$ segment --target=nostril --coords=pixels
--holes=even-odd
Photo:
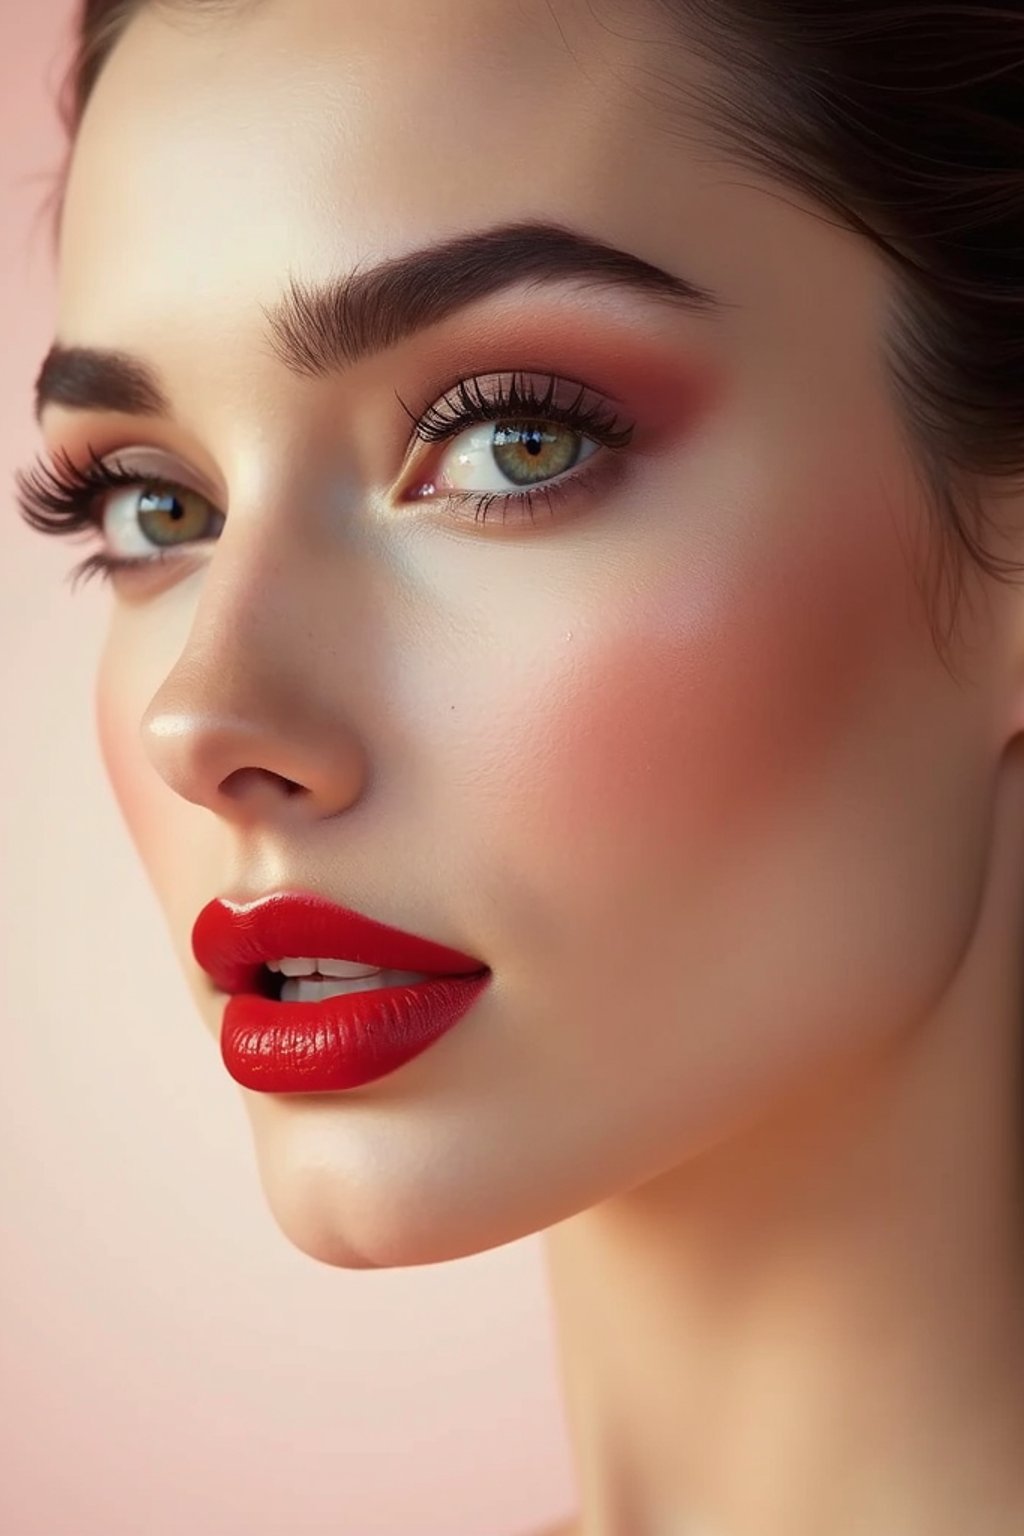
[[[221,793],[234,801],[256,803],[262,798],[268,800],[281,794],[291,797],[303,790],[303,785],[273,771],[254,767],[246,767],[232,771],[220,784]]]

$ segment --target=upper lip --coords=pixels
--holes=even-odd
[[[225,897],[214,898],[201,910],[193,926],[191,941],[194,958],[222,991],[235,993],[254,990],[265,962],[286,957],[332,958],[364,962],[376,967],[445,976],[480,973],[489,969],[483,962],[448,947],[398,929],[311,893],[282,891],[241,903]]]

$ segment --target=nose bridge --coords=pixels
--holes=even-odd
[[[329,572],[339,585],[338,602],[321,609],[314,588],[323,589],[323,573],[275,556],[268,541],[244,554],[241,539],[231,551],[224,544],[208,562],[186,643],[145,710],[139,727],[145,750],[162,778],[182,797],[239,821],[289,806],[289,814],[331,815],[358,798],[366,773],[365,749],[357,734],[346,678],[354,680],[356,668],[337,665],[344,636],[320,631],[337,623],[351,637],[339,588],[348,584],[343,572]]]

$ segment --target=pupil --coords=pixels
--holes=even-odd
[[[491,446],[495,461],[500,469],[516,484],[527,485],[536,484],[542,461],[552,475],[572,466],[579,454],[580,435],[561,428],[549,429],[544,423],[518,422],[508,427],[497,426]],[[523,463],[522,456],[524,452],[538,465],[536,473]]]
[[[139,514],[144,526],[149,524],[151,519],[166,518],[174,527],[188,522],[189,508],[182,498],[169,491],[153,488],[143,491],[139,507]],[[166,533],[167,529],[159,529],[155,523],[149,530],[156,538],[156,542],[169,542],[156,535]]]
[[[180,520],[185,514],[181,499],[169,493],[153,490],[149,490],[142,493],[142,501],[146,504],[139,509],[145,511],[162,510],[170,515],[173,520]],[[164,504],[162,508],[158,507],[160,503]]]

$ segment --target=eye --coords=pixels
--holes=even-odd
[[[52,461],[39,460],[28,469],[15,472],[16,498],[22,516],[29,525],[46,534],[65,536],[101,531],[106,546],[75,566],[69,574],[72,585],[96,575],[106,581],[118,572],[128,576],[175,558],[178,546],[190,546],[218,531],[224,519],[204,495],[188,487],[114,461],[103,460],[90,445],[84,465],[73,461],[65,448],[57,448]]]
[[[500,492],[531,487],[556,478],[589,458],[599,450],[599,443],[585,438],[580,432],[559,422],[523,422],[483,424],[460,434],[441,457],[438,478],[434,480],[435,488],[484,492]]]
[[[99,521],[107,544],[115,561],[150,556],[155,548],[187,544],[209,536],[211,516],[222,518],[202,495],[185,487],[158,482],[141,484],[139,488],[109,492]]]
[[[632,440],[634,424],[621,425],[607,401],[588,394],[587,386],[551,376],[542,376],[543,388],[538,389],[536,375],[514,373],[461,381],[449,394],[418,418],[401,402],[413,421],[416,435],[428,441],[448,443],[427,479],[411,492],[413,498],[434,497],[473,508],[474,521],[485,522],[492,506],[499,507],[501,522],[535,521],[534,504],[542,499],[550,515],[569,497],[595,484],[601,472]],[[596,465],[585,467],[596,456]]]
[[[485,523],[496,507],[499,522],[517,527],[537,520],[535,508],[542,503],[551,519],[575,498],[589,500],[625,466],[636,423],[621,424],[611,403],[582,384],[554,376],[514,372],[460,380],[440,401],[416,415],[397,397],[413,424],[414,435],[426,442],[446,445],[425,480],[409,493],[410,499],[437,498],[448,507],[468,506],[474,523]],[[127,581],[218,536],[225,519],[205,495],[182,484],[99,456],[90,445],[86,464],[76,464],[64,448],[57,449],[52,460],[15,473],[18,506],[29,525],[47,534],[72,535],[82,531],[101,532],[105,546],[72,568],[70,581],[119,575]],[[457,522],[467,514],[452,513]]]

